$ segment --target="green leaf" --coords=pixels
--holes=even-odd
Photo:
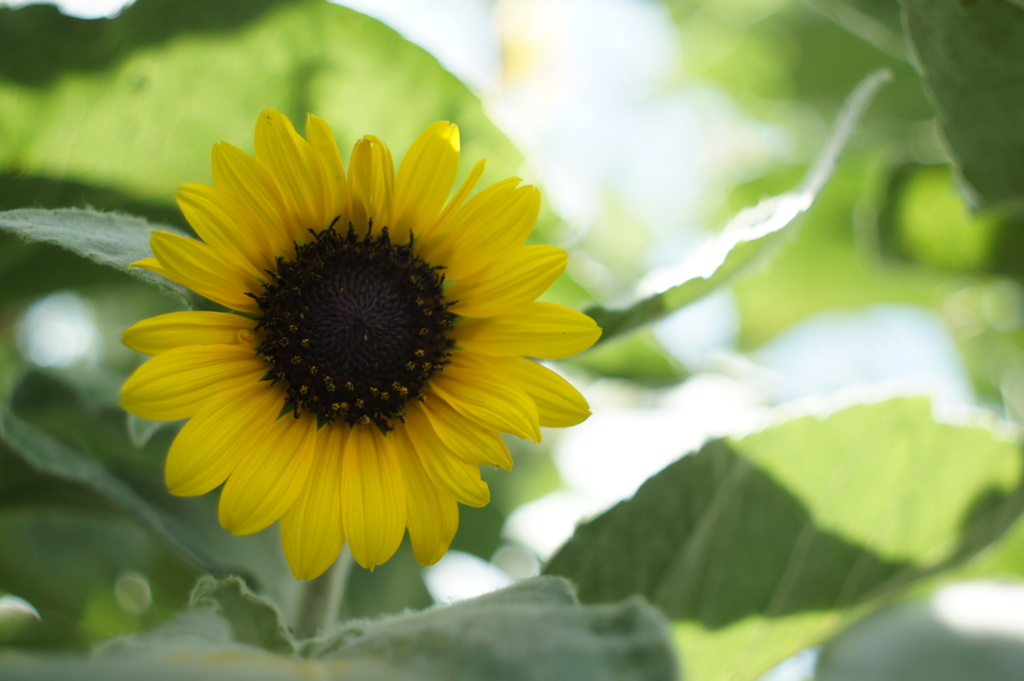
[[[811,0],[812,5],[840,26],[885,53],[904,59],[909,58],[909,51],[902,34],[899,5],[888,0]]]
[[[982,208],[997,202],[1024,200],[1024,101],[1024,5],[1004,0],[977,0],[954,2],[943,0],[902,0],[906,25],[918,62],[939,112],[942,127],[953,157],[960,171],[973,190],[972,201]]]
[[[253,593],[240,578],[235,577],[219,580],[210,576],[203,576],[193,590],[190,599],[191,605],[213,604],[231,626],[234,640],[274,652],[291,653],[294,649],[294,643],[281,622],[281,615],[276,606],[268,600]]]
[[[263,533],[267,536],[256,545],[249,538],[230,538],[218,528],[212,540],[206,527],[180,508],[177,514],[168,512],[146,498],[130,485],[114,475],[97,461],[27,423],[4,407],[0,412],[0,441],[36,471],[89,489],[133,516],[166,547],[194,568],[220,574],[243,573],[268,587],[273,586],[276,555],[265,555],[267,544],[278,541],[273,533]],[[252,561],[254,548],[259,557],[259,563]]]
[[[574,579],[584,602],[604,602],[639,592],[676,621],[677,638],[683,647],[688,676],[703,681],[752,679],[786,657],[829,636],[848,616],[904,589],[915,580],[960,562],[995,539],[1018,515],[1024,503],[1020,446],[997,438],[988,429],[940,424],[933,419],[927,399],[898,399],[876,404],[855,406],[824,417],[802,417],[741,439],[715,441],[674,463],[645,483],[634,497],[581,527],[550,563],[546,571]]]
[[[499,592],[437,610],[384,620],[362,630],[357,637],[342,631],[344,646],[331,656],[343,660],[370,658],[387,660],[426,679],[486,679],[516,681],[523,679],[578,681],[674,679],[676,665],[663,621],[653,608],[636,598],[614,605],[580,607],[569,583],[548,577],[520,582]]]
[[[1024,246],[1024,217],[1020,211],[1006,211],[993,208],[972,214],[955,186],[952,169],[947,165],[925,165],[909,163],[898,167],[893,174],[887,194],[878,216],[879,245],[885,255],[948,270],[962,272],[992,272],[1017,276],[1024,276],[1024,266],[1018,256]]]
[[[155,434],[173,422],[167,422],[153,421],[139,417],[129,413],[126,416],[126,428],[129,438],[133,445],[140,448],[146,445]]]
[[[632,334],[616,343],[603,344],[568,361],[572,364],[585,369],[597,376],[628,379],[637,383],[655,386],[671,385],[680,383],[688,377],[688,372],[674,359],[670,357],[649,328]]]
[[[198,297],[183,287],[149,271],[138,268],[129,269],[129,265],[143,258],[152,256],[149,244],[150,231],[157,229],[185,236],[180,229],[159,225],[152,225],[138,217],[76,209],[58,210],[19,209],[0,212],[0,229],[30,242],[52,244],[72,252],[93,262],[125,272],[157,286],[189,303],[198,304]]]
[[[301,132],[308,111],[328,121],[346,159],[356,139],[375,133],[393,147],[397,160],[422,128],[437,120],[451,120],[461,127],[464,178],[477,158],[490,159],[483,183],[513,174],[523,158],[489,119],[476,96],[427,53],[376,20],[321,0],[138,0],[115,19],[96,21],[69,18],[50,5],[0,10],[0,170],[0,185],[53,179],[120,193],[118,199],[168,205],[178,185],[211,181],[209,149],[221,139],[250,150],[258,112],[268,106],[286,113]],[[21,192],[23,205],[64,205],[78,200],[75,194],[48,185],[41,196]]]
[[[221,612],[208,608],[191,609],[146,635],[114,639],[87,659],[6,654],[3,659],[5,677],[22,681],[62,678],[111,681],[159,679],[286,681],[312,678],[345,681],[522,681],[670,681],[676,678],[676,662],[663,617],[655,609],[636,598],[614,605],[580,606],[568,582],[553,577],[522,581],[502,591],[442,608],[346,625],[330,635],[305,643],[301,657],[275,655],[239,641],[235,617],[223,618],[227,601],[240,617],[250,615],[269,624],[271,615],[266,606],[244,595],[240,582],[203,582],[196,588],[217,599]]]
[[[603,329],[601,342],[656,320],[707,295],[758,261],[788,233],[787,227],[811,206],[831,175],[843,150],[854,131],[862,115],[879,89],[891,76],[885,71],[879,71],[865,79],[849,97],[823,150],[800,186],[793,191],[766,200],[738,214],[722,232],[699,249],[681,268],[682,282],[644,299],[623,310],[609,310],[599,306],[586,311]]]

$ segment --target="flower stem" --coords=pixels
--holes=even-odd
[[[294,631],[296,638],[301,639],[312,637],[327,630],[338,621],[342,599],[353,562],[352,555],[346,544],[338,559],[326,572],[316,579],[303,583],[298,606]]]

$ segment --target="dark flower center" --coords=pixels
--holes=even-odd
[[[343,236],[333,224],[309,242],[298,245],[293,260],[279,259],[276,273],[271,273],[262,295],[254,296],[262,313],[256,328],[264,335],[257,352],[270,364],[269,379],[285,384],[289,403],[297,416],[301,409],[316,415],[322,424],[340,419],[354,425],[374,423],[386,431],[394,418],[402,419],[407,401],[417,398],[428,379],[445,366],[453,343],[445,333],[453,327],[454,317],[443,295],[443,273],[419,259],[408,245],[391,244],[386,226],[376,236],[358,237],[351,226]]]

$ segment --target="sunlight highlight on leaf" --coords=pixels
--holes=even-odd
[[[799,187],[791,192],[768,199],[738,214],[720,234],[710,239],[678,268],[668,273],[658,273],[640,288],[655,288],[658,292],[623,310],[609,310],[601,307],[586,310],[603,329],[602,342],[656,320],[707,295],[767,254],[770,247],[787,233],[783,230],[809,208],[835,169],[842,151],[847,144],[863,114],[878,91],[891,77],[887,71],[879,71],[865,79],[849,97],[823,150]],[[666,280],[683,282],[675,285],[660,283]]]

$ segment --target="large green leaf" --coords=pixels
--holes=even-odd
[[[567,582],[549,577],[523,581],[508,589],[444,608],[349,624],[304,644],[299,657],[272,654],[239,636],[239,630],[251,631],[244,621],[247,614],[272,625],[272,606],[255,600],[235,581],[201,583],[195,607],[146,635],[115,639],[87,659],[69,656],[61,658],[9,654],[3,658],[5,680],[24,681],[63,678],[111,681],[178,679],[210,680],[281,681],[313,678],[344,681],[521,681],[670,681],[676,678],[676,663],[662,616],[638,598],[618,604],[581,607]],[[275,648],[285,636],[279,628],[270,640]],[[238,607],[232,612],[225,611],[224,596]]]
[[[174,189],[185,182],[209,182],[209,148],[222,139],[249,149],[257,114],[268,105],[287,113],[301,131],[307,111],[315,113],[330,123],[345,156],[357,138],[374,133],[389,143],[399,157],[418,132],[434,120],[445,119],[459,123],[466,159],[490,158],[491,167],[484,181],[514,174],[522,157],[486,117],[477,98],[429,55],[377,21],[322,0],[139,0],[114,20],[88,21],[70,18],[45,5],[0,10],[0,169],[0,184],[60,180],[120,192],[120,196],[160,204],[169,204]],[[40,198],[21,191],[22,204],[66,205],[75,198],[51,185]]]
[[[696,681],[751,679],[781,659],[828,636],[846,618],[870,604],[899,592],[914,580],[954,564],[994,540],[1016,516],[1024,503],[1020,446],[997,438],[988,429],[936,423],[926,399],[902,399],[852,407],[825,417],[803,417],[741,439],[715,441],[649,479],[632,498],[579,529],[546,570],[576,580],[584,602],[610,601],[636,592],[644,595],[674,620],[688,670]]]
[[[736,274],[749,267],[789,234],[787,228],[810,207],[830,177],[859,120],[879,89],[891,77],[887,72],[881,71],[866,78],[850,96],[825,147],[801,184],[792,191],[763,201],[756,206],[743,211],[732,220],[721,233],[706,243],[683,265],[679,283],[645,298],[622,310],[609,310],[599,306],[586,311],[603,329],[601,342],[658,319],[673,311],[690,304],[719,288]]]
[[[973,189],[975,202],[981,207],[1000,201],[1022,201],[1024,197],[1024,79],[1024,5],[1006,0],[972,0],[968,2],[952,2],[945,0],[902,0],[906,26],[921,69],[939,110],[943,129],[952,154],[963,176]]]

